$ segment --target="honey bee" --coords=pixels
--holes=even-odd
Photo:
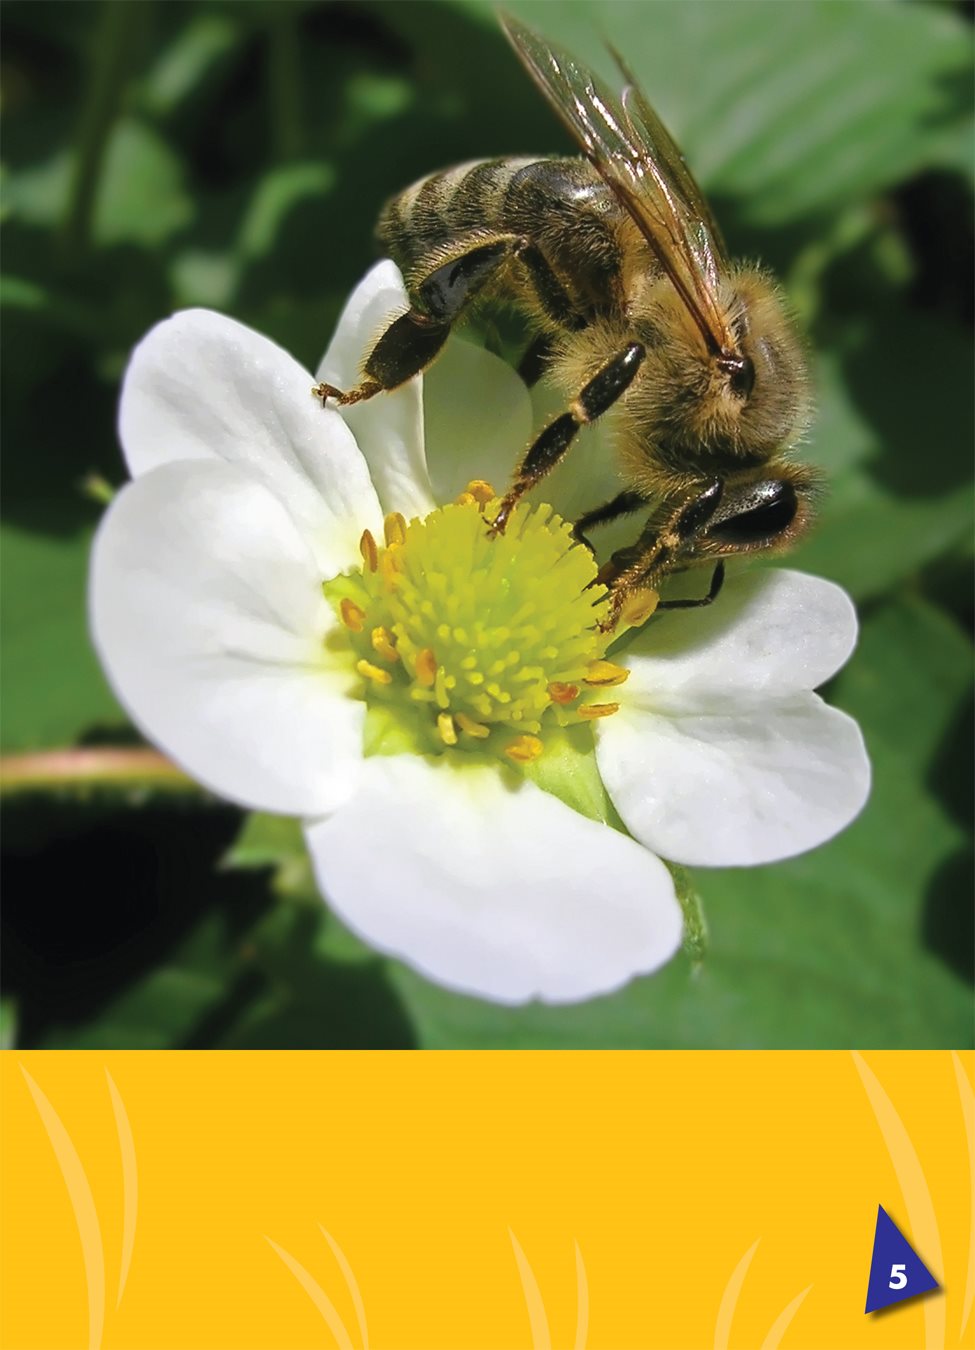
[[[726,557],[787,549],[809,525],[817,481],[815,472],[788,457],[808,423],[809,387],[803,346],[773,278],[758,266],[730,261],[718,227],[678,148],[614,51],[624,86],[617,98],[585,67],[510,15],[503,15],[502,27],[528,72],[580,146],[584,158],[538,157],[478,160],[426,176],[387,203],[377,229],[379,240],[403,272],[411,308],[387,327],[364,362],[361,382],[346,392],[320,384],[315,393],[347,405],[402,384],[436,358],[457,318],[477,301],[505,301],[524,315],[534,336],[520,370],[530,379],[544,372],[562,392],[567,406],[528,446],[490,527],[500,533],[518,500],[562,461],[579,429],[610,411],[623,491],[576,521],[576,536],[627,514],[649,513],[633,545],[615,552],[598,576],[610,589],[608,628],[615,626],[629,595],[655,589],[668,572],[714,562],[709,591],[699,599],[670,601],[673,607],[711,603],[721,587]]]

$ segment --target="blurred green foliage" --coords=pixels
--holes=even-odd
[[[761,256],[780,272],[816,348],[819,413],[807,453],[829,472],[821,525],[796,562],[844,584],[861,604],[862,647],[827,693],[861,720],[876,770],[875,794],[860,821],[827,848],[774,868],[698,875],[712,940],[701,971],[685,959],[611,997],[569,1009],[502,1009],[448,993],[364,949],[316,898],[295,823],[242,815],[206,800],[11,794],[5,818],[5,1035],[29,1046],[517,1046],[918,1047],[968,1044],[971,1035],[970,558],[971,522],[971,31],[963,8],[938,4],[733,1],[510,5],[605,71],[601,32],[624,50],[709,191],[734,253]],[[7,752],[134,739],[99,672],[84,631],[85,558],[100,508],[80,487],[85,476],[123,477],[113,424],[117,385],[129,349],[154,322],[183,305],[217,306],[270,335],[313,367],[345,296],[372,259],[371,226],[383,198],[428,170],[476,155],[566,150],[567,142],[478,0],[315,2],[8,3],[4,6],[3,343],[5,487],[3,509],[4,747]]]

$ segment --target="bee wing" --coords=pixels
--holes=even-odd
[[[728,263],[722,236],[703,196],[673,140],[640,91],[618,53],[612,53],[627,84],[619,97],[613,96],[592,72],[509,14],[499,16],[504,31],[528,71],[581,148],[639,228],[694,319],[711,351],[735,350],[736,341],[723,316],[716,295],[720,272]]]

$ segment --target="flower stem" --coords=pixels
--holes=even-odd
[[[676,895],[684,915],[683,949],[691,961],[692,973],[696,974],[702,967],[708,948],[708,929],[700,895],[696,888],[692,874],[689,870],[676,864],[668,863],[675,887]]]
[[[170,761],[154,750],[142,748],[93,747],[89,748],[70,748],[0,757],[0,794],[6,797],[29,792],[71,790],[85,792],[94,789],[120,788],[183,794],[201,792],[199,786]]]

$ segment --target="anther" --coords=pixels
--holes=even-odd
[[[340,605],[340,615],[342,623],[350,630],[354,632],[362,632],[366,613],[357,603],[350,598],[342,598]]]
[[[484,480],[471,480],[467,485],[465,493],[480,505],[484,505],[495,498],[496,494],[492,485]]]
[[[442,740],[448,746],[452,746],[456,745],[458,739],[453,717],[449,713],[443,712],[438,715],[437,722],[438,730]]]
[[[387,546],[400,545],[404,543],[406,535],[406,522],[402,513],[394,512],[388,514],[384,520],[384,535]]]
[[[475,504],[476,500],[472,494],[466,491],[460,493],[455,500],[456,505],[465,507]]]
[[[369,571],[374,573],[377,569],[378,561],[378,549],[375,539],[370,530],[366,529],[362,534],[359,545],[361,555],[365,565]]]
[[[589,721],[610,716],[619,711],[620,703],[605,703],[584,705],[578,708],[578,716]]]
[[[579,685],[555,681],[548,684],[548,693],[554,703],[562,705],[572,702],[579,694]]]
[[[436,679],[438,664],[432,648],[424,648],[417,654],[415,666],[415,673],[417,681],[423,686],[429,688],[433,686]]]
[[[543,743],[537,736],[525,734],[516,737],[505,746],[504,752],[509,758],[518,763],[530,763],[541,755],[543,748]]]
[[[623,684],[629,677],[631,671],[603,658],[592,662],[589,666],[584,680],[587,685],[598,687],[608,687]]]
[[[390,672],[363,659],[356,662],[356,669],[359,674],[375,683],[382,685],[387,685],[391,683],[393,678]]]
[[[394,644],[394,637],[387,628],[381,626],[373,629],[371,635],[371,642],[374,649],[380,657],[391,663],[399,660],[399,655]]]
[[[490,734],[490,728],[461,712],[454,713],[454,722],[467,734],[479,739],[486,739]]]
[[[655,611],[659,603],[659,595],[656,591],[649,589],[644,589],[632,593],[623,604],[620,611],[620,619],[625,625],[636,627],[645,622]]]

